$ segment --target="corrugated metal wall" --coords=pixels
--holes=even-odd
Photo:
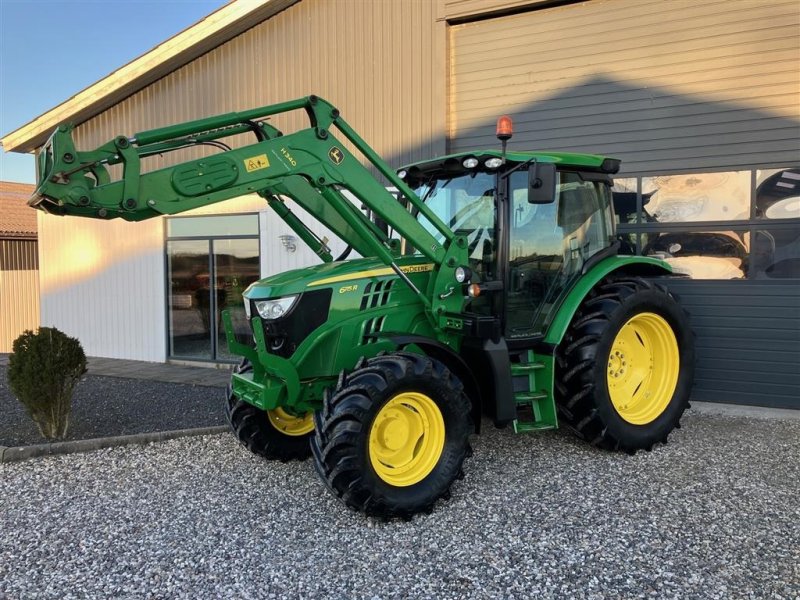
[[[699,401],[762,405],[784,408],[800,408],[800,287],[794,282],[732,281],[684,281],[671,282],[669,288],[678,295],[683,306],[689,311],[696,336],[697,367],[692,398]]]
[[[348,0],[304,0],[156,82],[76,129],[79,146],[95,146],[118,134],[134,132],[226,112],[252,108],[317,93],[337,106],[345,118],[375,150],[394,166],[443,153],[446,103],[443,82],[445,67],[445,24],[435,22],[436,3],[425,0],[409,0],[402,2],[354,2]],[[286,132],[308,124],[304,112],[275,116],[273,123]],[[179,154],[175,153],[149,159],[149,168],[157,168]],[[252,144],[252,135],[243,139]]]
[[[507,12],[505,11],[519,10],[526,7],[545,4],[552,4],[555,0],[438,0],[438,18],[450,21],[463,19],[479,15],[482,16],[488,13]]]
[[[495,145],[494,122],[502,112],[514,116],[515,136],[509,147],[515,149],[547,149],[606,154],[621,158],[625,173],[671,170],[800,163],[800,11],[796,0],[753,1],[749,0],[703,1],[597,0],[450,27],[449,138],[452,151]]]
[[[392,165],[443,153],[445,146],[445,23],[435,22],[436,3],[423,0],[401,2],[361,2],[356,9],[350,0],[304,0],[161,79],[76,129],[78,148],[91,148],[116,136],[206,116],[265,105],[315,93],[338,105],[344,118]],[[166,357],[163,226],[161,219],[135,224],[42,216],[39,221],[42,264],[42,323],[56,325],[82,340],[88,355],[161,361]],[[299,267],[306,254],[287,255],[277,236],[287,232],[270,211],[262,219],[262,263],[265,273],[277,272],[284,263]],[[192,214],[212,214],[261,210],[264,206],[261,200],[240,199],[212,206]],[[146,159],[144,169],[156,169],[189,157],[187,152]],[[300,116],[278,117],[272,123],[286,131],[308,124]]]
[[[25,329],[36,330],[39,325],[39,284],[37,242],[33,240],[0,240],[0,313],[3,317],[0,321],[0,352],[4,353],[11,352],[13,342]]]

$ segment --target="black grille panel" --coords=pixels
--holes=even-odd
[[[304,341],[309,334],[327,321],[333,291],[329,288],[303,293],[289,313],[279,319],[268,321],[262,319],[262,325],[269,351],[277,355],[288,358],[294,353],[298,345]],[[258,315],[255,305],[255,301],[251,301],[251,314]]]

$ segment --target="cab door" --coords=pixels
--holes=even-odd
[[[555,202],[547,204],[528,204],[528,173],[514,172],[509,178],[508,211],[508,277],[505,326],[506,338],[510,340],[542,336],[559,303],[581,275],[582,268],[588,258],[611,245],[613,238],[613,224],[611,220],[609,183],[595,174],[582,174],[576,171],[558,171]]]

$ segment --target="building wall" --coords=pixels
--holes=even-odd
[[[450,26],[449,138],[451,151],[496,145],[494,126],[497,116],[506,112],[514,118],[515,134],[508,147],[514,149],[545,149],[603,154],[623,159],[623,173],[765,165],[794,165],[800,163],[800,73],[799,12],[796,0],[703,2],[691,0],[596,0]]]
[[[495,119],[504,112],[514,117],[514,134],[509,149],[546,149],[603,154],[623,159],[618,185],[638,206],[617,212],[629,213],[618,228],[644,254],[668,249],[667,261],[697,279],[670,283],[691,315],[697,342],[697,367],[694,399],[800,408],[800,209],[789,207],[789,189],[800,190],[800,12],[795,0],[703,2],[684,0],[592,0],[467,22],[449,27],[449,151],[495,146]],[[761,188],[773,170],[787,173],[778,185],[786,192],[782,218],[769,214],[776,192]],[[454,18],[472,6],[471,0],[440,0]]]
[[[39,325],[39,286],[37,240],[0,239],[0,316],[0,353],[11,353],[13,341],[25,330],[36,330]]]
[[[445,24],[435,22],[436,3],[423,0],[404,2],[364,2],[355,11],[350,0],[304,0],[211,51],[77,127],[75,136],[78,148],[89,149],[117,136],[220,113],[252,108],[316,93],[337,105],[343,116],[392,166],[443,153],[445,116]],[[42,295],[42,323],[57,326],[82,340],[88,355],[160,361],[166,358],[163,220],[134,223],[39,216]],[[300,244],[296,253],[287,253],[278,236],[292,233],[269,211],[262,214],[262,271],[266,274],[316,261]],[[190,214],[210,214],[264,210],[263,200],[239,199],[205,208]],[[153,170],[196,155],[188,151],[145,159],[142,170]],[[308,125],[303,114],[276,117],[271,123],[287,131]],[[251,138],[243,138],[238,144],[252,143]]]

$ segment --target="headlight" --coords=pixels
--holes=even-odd
[[[244,308],[247,320],[251,320],[251,312],[250,303],[249,299],[245,298],[244,299]]]
[[[455,269],[455,278],[458,283],[463,283],[468,282],[471,278],[471,270],[466,267],[460,266]]]
[[[478,166],[478,161],[475,157],[470,157],[465,159],[462,163],[463,167],[469,169],[470,169],[474,168]]]
[[[295,295],[272,300],[263,300],[254,302],[259,315],[264,319],[269,320],[278,319],[288,312],[296,301],[299,296]]]
[[[485,166],[490,169],[495,169],[503,165],[503,159],[495,157],[489,159],[485,162]]]

